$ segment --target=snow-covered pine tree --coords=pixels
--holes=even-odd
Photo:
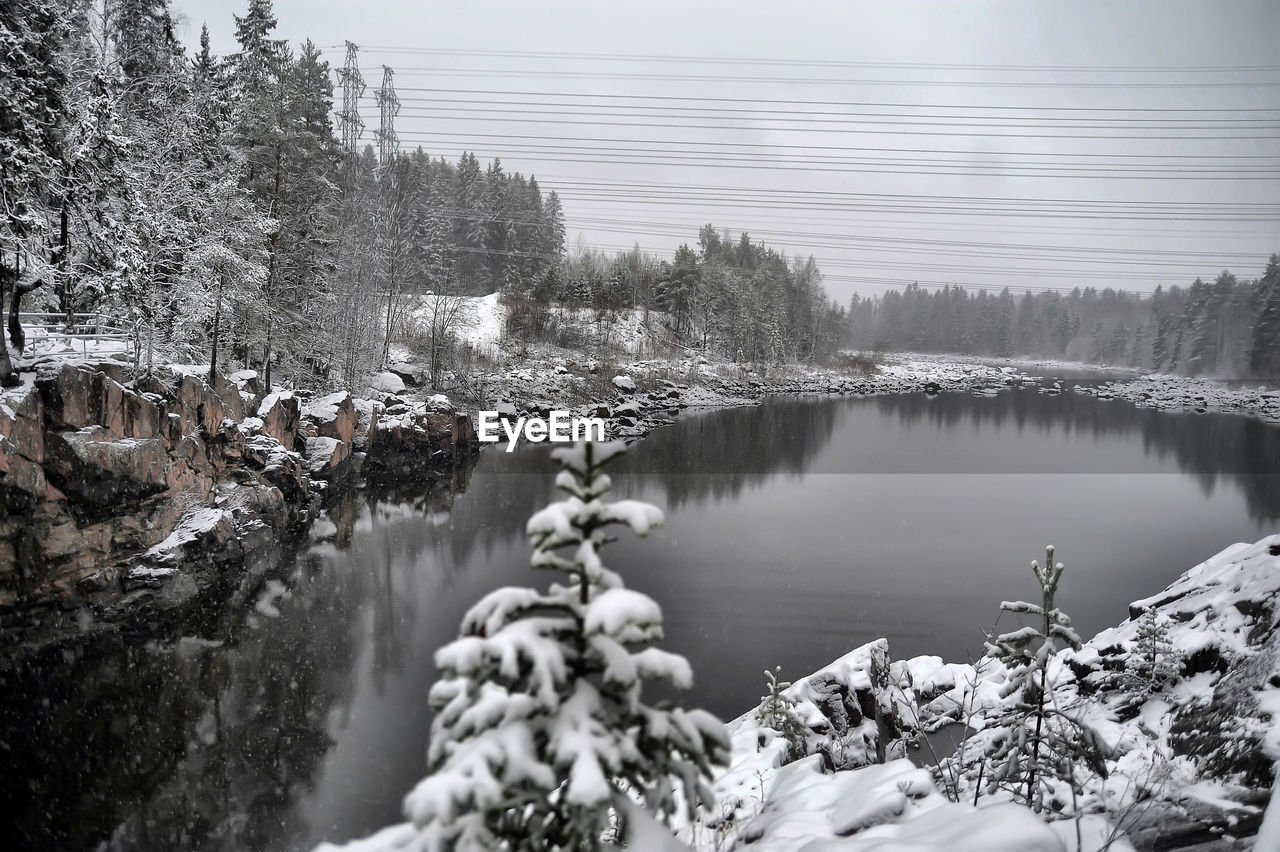
[[[766,680],[767,694],[761,697],[761,703],[756,718],[759,723],[780,733],[789,742],[788,760],[794,760],[804,756],[807,751],[807,739],[809,730],[795,713],[795,700],[786,695],[785,690],[791,686],[791,682],[781,680],[781,667],[777,666],[773,671],[763,670]]]
[[[1148,606],[1138,621],[1134,647],[1126,663],[1126,667],[1130,682],[1146,696],[1157,691],[1179,674],[1180,668],[1170,637],[1170,619]]]
[[[638,501],[603,502],[611,483],[602,466],[625,450],[621,444],[582,444],[552,453],[562,467],[555,484],[569,496],[534,514],[526,529],[533,546],[532,567],[561,573],[565,578],[544,592],[529,588],[504,588],[488,594],[464,616],[460,638],[439,650],[435,658],[442,675],[429,694],[435,717],[428,757],[430,773],[405,799],[406,814],[420,829],[423,849],[577,850],[597,848],[611,809],[638,817],[627,801],[628,794],[642,797],[649,813],[664,821],[682,807],[688,814],[713,799],[708,783],[713,765],[725,763],[730,747],[723,725],[707,712],[646,704],[640,695],[644,681],[662,679],[681,689],[691,685],[692,673],[686,659],[651,646],[663,633],[660,607],[646,595],[626,589],[620,576],[604,566],[599,555],[609,526],[623,523],[642,536],[663,519],[658,508]]]
[[[1000,696],[1008,701],[1003,712],[989,722],[990,737],[982,769],[989,793],[1004,787],[1039,814],[1045,809],[1045,795],[1054,796],[1054,781],[1067,783],[1073,792],[1081,792],[1076,767],[1082,759],[1095,774],[1106,777],[1105,757],[1108,749],[1096,731],[1057,708],[1048,670],[1059,640],[1079,651],[1082,642],[1071,625],[1070,618],[1055,605],[1055,596],[1065,567],[1054,559],[1054,547],[1048,546],[1044,567],[1034,560],[1030,565],[1043,593],[1040,605],[1023,602],[1001,602],[1001,612],[1040,619],[1039,627],[1030,625],[996,636],[986,644],[987,656],[999,659],[1007,669],[1007,679]]]

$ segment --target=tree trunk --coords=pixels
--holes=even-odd
[[[225,273],[220,271],[215,306],[215,313],[212,334],[210,367],[208,380],[210,387],[214,387],[217,373],[220,320],[223,291],[225,280]]]
[[[264,389],[266,393],[271,393],[272,327],[272,321],[273,313],[271,307],[272,288],[276,265],[277,234],[272,236],[265,292],[266,320],[264,348]]]
[[[19,379],[13,368],[9,355],[7,346],[0,335],[0,387],[11,387],[19,384]],[[3,310],[4,298],[9,271],[4,265],[2,255],[0,255],[0,310]]]
[[[15,281],[10,299],[10,308],[8,322],[8,329],[11,343],[18,354],[22,354],[25,347],[25,335],[22,329],[19,317],[21,296],[33,291],[44,284],[44,280],[40,279],[23,285]]]
[[[60,309],[66,316],[68,325],[72,324],[73,318],[74,306],[69,268],[70,254],[69,211],[70,201],[68,197],[64,197],[60,209],[59,240],[55,255],[55,266],[58,271],[57,295]]]
[[[271,372],[273,316],[271,301],[274,284],[280,233],[282,226],[279,215],[280,199],[282,184],[282,165],[283,155],[281,146],[277,144],[275,151],[275,169],[273,193],[270,209],[272,217],[276,219],[276,230],[271,234],[269,259],[265,293],[266,320],[264,354],[264,393],[270,393],[272,385]]]

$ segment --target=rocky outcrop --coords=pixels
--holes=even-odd
[[[144,377],[126,386],[122,366],[114,364],[66,364],[0,396],[0,625],[8,640],[55,631],[67,612],[117,609],[121,594],[138,602],[174,573],[171,551],[196,544],[199,554],[217,562],[251,526],[281,536],[308,518],[309,478],[302,457],[258,429],[262,422],[246,417],[239,388],[219,378],[211,388],[200,376],[178,371]],[[196,593],[203,582],[196,559],[180,587]]]
[[[342,391],[317,398],[306,404],[303,410],[303,417],[312,428],[313,433],[307,437],[324,437],[336,439],[350,446],[353,439],[357,420],[356,410],[350,393]]]
[[[43,632],[83,607],[114,608],[110,595],[158,596],[179,590],[198,595],[209,571],[263,529],[267,543],[287,536],[308,521],[320,480],[334,480],[357,471],[357,461],[371,456],[374,470],[386,476],[435,469],[451,470],[477,447],[468,415],[455,411],[443,396],[414,404],[388,394],[378,401],[354,399],[344,391],[306,402],[287,389],[263,395],[255,373],[245,371],[207,384],[205,372],[174,367],[130,382],[121,363],[66,364],[35,375],[34,380],[0,395],[0,628],[10,640],[38,624]]]
[[[266,396],[258,405],[257,416],[262,422],[261,431],[286,448],[294,448],[297,440],[298,431],[301,421],[301,408],[298,400],[291,391],[278,391]]]
[[[464,463],[478,451],[478,440],[469,414],[454,408],[447,398],[438,395],[432,397],[425,403],[410,404],[398,397],[389,396],[360,413],[357,439],[363,438],[367,455],[363,468],[366,476],[382,479],[392,478],[426,470],[447,470]]]

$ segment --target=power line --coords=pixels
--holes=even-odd
[[[1182,82],[1173,81],[1157,82],[1040,81],[927,79],[890,79],[756,76],[696,74],[665,74],[650,72],[611,72],[595,70],[573,71],[549,69],[543,70],[524,68],[471,68],[422,66],[402,68],[407,73],[424,76],[526,78],[533,77],[559,79],[624,79],[650,81],[691,82],[723,82],[786,85],[796,84],[813,85],[912,86],[976,88],[1095,89],[1245,89],[1276,88],[1280,83],[1274,82],[1210,81]]]
[[[1123,135],[1110,132],[1099,134],[1066,134],[1059,128],[1043,127],[1047,133],[1024,133],[992,132],[999,129],[977,123],[973,125],[938,125],[942,127],[973,127],[977,129],[965,131],[875,129],[865,125],[844,129],[802,128],[809,133],[855,133],[866,136],[962,137],[1038,139],[1085,139],[1109,141],[1122,140],[1165,141],[1241,141],[1254,140],[1279,141],[1280,135],[1267,134],[1213,135],[1155,135],[1159,132],[1191,129],[1187,128],[1146,128],[1152,132],[1147,135]],[[631,122],[593,118],[585,112],[583,118],[538,117],[508,117],[500,113],[490,116],[455,115],[444,112],[430,112],[432,120],[500,123],[570,125],[652,128],[657,120],[668,121],[688,116],[645,116],[646,121]],[[788,128],[767,126],[768,121],[786,125],[786,120],[769,119],[765,122],[745,127],[685,122],[668,126],[679,129],[732,130],[747,130],[756,131]],[[1134,128],[1086,128],[1081,129],[1113,130]],[[892,126],[893,122],[879,122]]]
[[[911,174],[923,169],[930,174],[1059,177],[1146,179],[1244,180],[1280,178],[1280,161],[1274,166],[1227,164],[1195,164],[1108,165],[1076,164],[1060,165],[1054,160],[979,163],[964,159],[864,157],[851,158],[821,153],[802,155],[790,153],[769,154],[752,152],[710,152],[648,147],[637,150],[622,146],[581,146],[532,144],[489,149],[502,156],[530,155],[527,159],[538,161],[542,155],[554,154],[556,162],[568,157],[614,158],[619,161],[652,164],[658,161],[643,158],[661,157],[663,165],[693,166],[707,164],[747,167],[762,164],[788,171],[787,164],[803,164],[804,170],[837,171],[870,171],[878,173],[899,173],[906,167]],[[867,167],[839,169],[838,165]],[[409,134],[409,138],[418,139],[417,134]],[[660,142],[640,143],[655,146]],[[666,162],[671,158],[678,158],[677,162]]]
[[[1074,113],[1078,112],[1171,113],[1280,113],[1280,107],[1260,107],[1238,108],[1214,107],[1171,108],[1159,107],[1085,107],[1030,105],[982,105],[864,101],[773,99],[761,97],[745,97],[559,92],[512,90],[409,87],[401,90],[439,94],[450,94],[466,98],[477,95],[492,95],[558,98],[588,98],[598,100],[629,100],[673,102],[720,103],[739,103],[796,106],[818,106],[864,108],[935,109],[1059,112]]]
[[[519,153],[522,159],[529,162],[659,166],[676,168],[719,169],[783,172],[812,172],[830,174],[864,174],[932,176],[940,175],[961,176],[1016,176],[1034,178],[1079,178],[1120,177],[1126,180],[1168,180],[1175,177],[1186,180],[1267,180],[1280,179],[1280,172],[1248,171],[1238,170],[1228,173],[1193,174],[1184,170],[1140,171],[1118,168],[1057,168],[1051,171],[1027,171],[1027,167],[991,165],[982,170],[977,167],[961,169],[941,164],[929,169],[895,167],[914,164],[910,162],[857,164],[853,161],[834,161],[808,165],[812,160],[791,159],[784,162],[762,158],[734,158],[688,155],[655,157],[643,152],[632,153],[621,150],[610,151],[606,156],[595,156],[598,152],[590,150],[566,151],[560,154],[552,150],[531,151],[507,149],[508,153]],[[409,140],[417,139],[414,134],[405,134]]]
[[[493,50],[381,45],[367,49],[387,53],[459,56],[511,57],[544,59],[622,62],[722,64],[737,64],[781,66],[964,70],[1009,72],[1015,71],[1087,73],[1280,73],[1280,65],[1235,66],[1107,66],[1029,65],[957,63],[923,63],[852,60],[780,59],[753,57],[674,56],[670,55]]]
[[[528,141],[608,143],[621,143],[631,145],[654,145],[685,146],[695,148],[746,148],[766,150],[783,150],[944,154],[964,156],[1050,156],[1055,158],[1165,160],[1269,160],[1280,163],[1280,154],[1202,154],[1137,154],[1054,151],[1000,151],[965,149],[948,149],[870,146],[737,142],[724,140],[710,141],[568,136],[559,135],[476,133],[457,131],[415,131],[415,137],[440,137],[451,140],[453,145],[472,146],[475,139],[507,140],[521,142]]]
[[[660,110],[669,111],[654,117],[667,118],[691,114],[725,120],[756,119],[810,123],[847,123],[856,119],[909,119],[905,121],[878,120],[865,123],[895,125],[987,126],[992,124],[1003,127],[1034,128],[1046,122],[1072,122],[1068,127],[1086,129],[1158,129],[1185,130],[1276,129],[1277,115],[1255,118],[1235,116],[1223,118],[1190,117],[1167,118],[1124,116],[1099,116],[1091,117],[1044,115],[1030,117],[944,113],[918,114],[880,111],[769,109],[741,107],[685,106],[666,104],[584,104],[562,101],[484,100],[430,97],[406,97],[405,102],[437,105],[419,111],[431,112],[447,108],[455,112],[493,112],[541,115],[593,115],[600,114],[628,116]]]

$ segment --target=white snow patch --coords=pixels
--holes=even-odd
[[[222,519],[229,516],[228,511],[214,507],[201,507],[190,511],[184,515],[166,538],[149,549],[145,555],[149,557],[160,557],[177,548],[197,540],[199,536],[215,528]]]
[[[381,372],[373,376],[369,381],[369,385],[372,390],[382,393],[396,394],[403,393],[406,387],[402,378],[394,373],[390,372]]]

